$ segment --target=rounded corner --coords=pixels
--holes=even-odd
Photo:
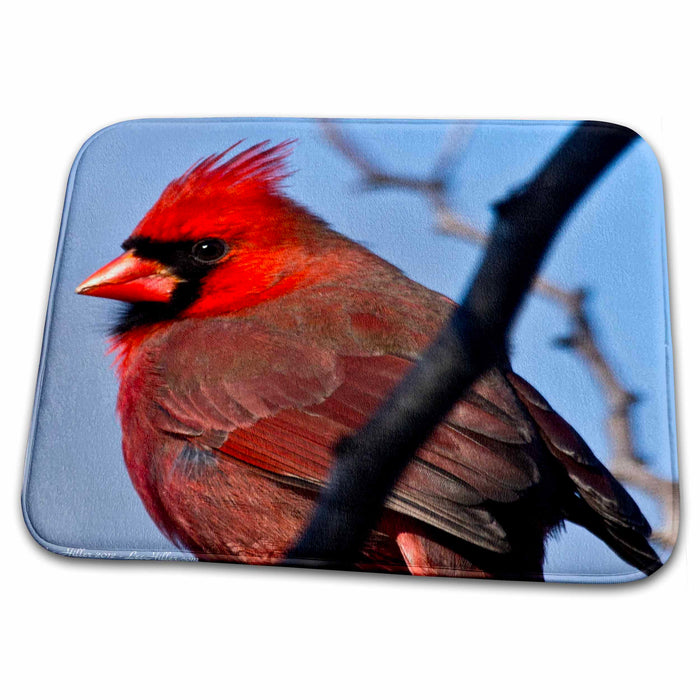
[[[655,568],[644,571],[639,570],[628,576],[618,579],[617,583],[623,584],[632,583],[641,583],[647,581],[652,578],[656,579],[659,571],[668,569],[667,566],[677,548],[678,536],[679,529],[677,525],[674,534],[673,542],[670,546],[664,547],[666,554],[665,558],[661,559],[659,565]]]
[[[31,519],[27,502],[26,493],[26,489],[23,489],[21,495],[21,508],[23,519],[25,526],[35,543],[45,550],[52,554],[67,557],[68,555],[68,549],[64,546],[53,543],[46,539],[41,535]]]
[[[680,528],[680,518],[678,518],[673,536],[673,542],[668,546],[664,548],[667,553],[660,566],[646,575],[645,580],[655,576],[660,571],[668,568],[668,564],[674,557],[674,555],[678,548],[678,540]]]
[[[663,188],[663,174],[660,160],[656,152],[650,142],[643,136],[634,130],[634,132],[638,139],[638,144],[644,151],[651,165],[651,166],[658,178],[659,182]]]
[[[100,139],[106,133],[125,126],[144,121],[144,119],[134,118],[130,119],[121,120],[111,123],[99,128],[86,138],[78,150],[73,160],[70,172],[72,177],[84,155],[94,143]]]
[[[596,126],[612,129],[632,134],[636,140],[638,145],[646,151],[650,160],[653,164],[660,181],[663,182],[661,163],[659,158],[649,140],[636,130],[624,124],[614,122],[594,121],[589,123]]]

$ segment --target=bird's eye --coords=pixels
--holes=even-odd
[[[209,264],[219,261],[225,255],[228,250],[226,243],[220,239],[212,238],[201,240],[194,244],[192,251],[192,256],[197,262]]]

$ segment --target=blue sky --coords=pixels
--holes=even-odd
[[[134,492],[121,459],[120,430],[114,412],[117,386],[105,350],[105,332],[115,315],[116,302],[75,296],[74,287],[94,270],[117,255],[121,244],[168,183],[203,156],[222,150],[244,137],[248,143],[297,139],[287,191],[339,231],[359,241],[425,285],[458,299],[479,260],[480,250],[469,243],[434,232],[427,204],[415,194],[396,190],[362,191],[356,170],[324,140],[317,122],[301,120],[155,120],[120,123],[97,134],[82,150],[73,170],[70,204],[63,217],[60,266],[54,280],[52,321],[45,345],[44,378],[25,506],[37,535],[57,547],[126,553],[170,552],[174,548],[155,528]],[[669,356],[662,186],[658,164],[649,147],[640,139],[595,186],[573,213],[545,263],[544,276],[567,288],[584,286],[592,290],[591,312],[604,346],[625,382],[643,398],[634,415],[636,438],[653,471],[667,478],[675,473],[675,429],[666,369]],[[586,369],[572,354],[553,347],[552,340],[567,333],[567,318],[548,301],[533,296],[525,305],[512,338],[513,367],[536,386],[575,427],[604,462],[609,452],[603,427],[604,402]],[[455,172],[450,193],[451,204],[469,222],[486,231],[492,220],[491,204],[526,179],[570,130],[570,123],[475,123],[465,155]],[[407,175],[428,174],[451,124],[443,122],[346,122],[342,127],[379,165]],[[571,524],[565,533],[550,543],[545,569],[551,573],[575,574],[593,570],[605,575],[632,572],[606,546]],[[660,520],[655,504],[642,494],[633,493],[653,525]]]

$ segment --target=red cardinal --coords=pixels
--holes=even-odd
[[[231,157],[229,151],[204,159],[170,184],[123,245],[126,252],[84,281],[76,291],[130,303],[113,333],[120,381],[118,409],[123,431],[123,451],[130,477],[151,517],[166,536],[201,559],[263,564],[279,563],[304,527],[328,474],[336,442],[362,425],[447,320],[454,302],[408,278],[389,263],[336,232],[280,191],[289,144],[269,148],[265,142]],[[466,393],[407,468],[386,503],[384,514],[362,552],[357,568],[418,574],[541,579],[546,537],[568,519],[589,529],[629,563],[648,573],[661,564],[647,540],[650,527],[633,500],[592,453],[580,436],[503,360]]]

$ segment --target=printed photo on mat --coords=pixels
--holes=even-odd
[[[675,429],[662,187],[658,164],[647,143],[633,135],[598,173],[564,171],[567,181],[590,180],[564,208],[552,163],[565,162],[581,129],[625,130],[620,127],[558,123],[232,120],[150,120],[121,123],[97,133],[82,149],[71,171],[49,308],[23,496],[25,519],[36,540],[52,551],[78,557],[204,560],[248,564],[291,564],[418,575],[554,581],[607,582],[634,580],[656,571],[671,553],[678,527]],[[474,279],[493,231],[516,215],[525,234],[502,249],[503,263],[516,271],[522,243],[560,207],[563,219],[556,238],[517,315],[506,343],[464,350],[484,358],[485,369],[471,386],[458,387],[429,431],[422,423],[420,407],[451,387],[424,384],[420,394],[383,405],[450,321]],[[389,432],[374,434],[369,449],[360,451],[353,437],[379,411],[387,412],[409,439],[394,446]],[[317,540],[334,542],[366,520],[367,532],[353,549],[328,553]],[[393,479],[370,480],[384,442],[387,460],[408,463]],[[333,465],[354,449],[352,470],[339,476]],[[500,296],[481,296],[478,311],[488,316]],[[427,433],[409,450],[410,438]]]

